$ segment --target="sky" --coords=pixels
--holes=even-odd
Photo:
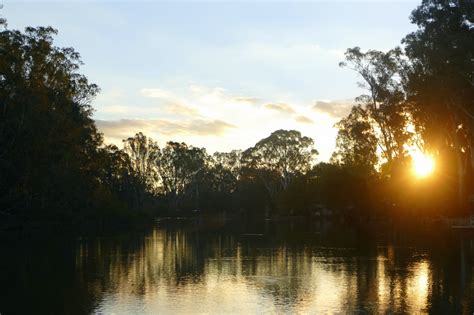
[[[417,28],[409,22],[410,12],[418,5],[418,1],[404,1],[392,2],[374,0],[365,2],[345,1],[318,2],[220,1],[207,2],[189,1],[164,2],[160,1],[133,2],[121,1],[55,1],[51,2],[29,1],[5,1],[1,13],[7,20],[9,29],[22,29],[27,26],[52,26],[60,31],[55,40],[56,45],[74,47],[81,55],[84,64],[80,71],[101,88],[101,92],[93,102],[95,120],[107,143],[113,143],[121,147],[122,140],[140,131],[156,140],[161,147],[168,141],[182,141],[195,146],[207,148],[209,153],[247,148],[279,129],[294,129],[314,139],[320,161],[327,161],[333,152],[337,133],[334,124],[348,113],[355,97],[365,92],[356,84],[360,79],[350,69],[338,67],[347,48],[358,46],[364,49],[388,50],[398,45],[403,37]]]

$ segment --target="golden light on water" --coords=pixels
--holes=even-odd
[[[102,299],[96,311],[107,314],[121,313],[130,314],[138,313],[143,314],[171,313],[188,314],[199,313],[224,314],[283,313],[316,314],[351,313],[368,309],[368,313],[399,313],[416,314],[425,313],[429,310],[433,278],[430,261],[426,258],[403,260],[401,268],[397,255],[407,249],[390,245],[377,248],[377,256],[363,256],[368,263],[359,269],[360,261],[347,258],[344,253],[354,253],[352,249],[338,249],[336,254],[332,249],[321,247],[311,247],[300,249],[285,245],[268,248],[258,253],[251,251],[233,238],[223,237],[208,239],[206,256],[198,256],[192,234],[182,231],[170,231],[155,229],[133,252],[102,241],[80,244],[76,257],[78,271],[85,273],[91,260],[96,264],[96,259],[109,264],[108,284],[112,289]],[[95,276],[90,284],[95,292],[102,292],[104,283]]]
[[[418,177],[425,177],[429,175],[434,171],[435,167],[435,161],[433,157],[420,151],[421,150],[415,150],[410,152],[410,154],[412,158],[412,165],[414,174]]]

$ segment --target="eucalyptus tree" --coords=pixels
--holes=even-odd
[[[336,149],[331,158],[331,162],[341,165],[351,172],[364,177],[368,177],[376,172],[376,168],[378,163],[377,148],[377,138],[374,131],[374,128],[365,109],[359,105],[353,107],[349,115],[341,120],[334,126],[338,128],[336,143]]]
[[[111,198],[115,197],[126,204],[130,208],[139,209],[144,205],[145,199],[148,189],[143,179],[135,169],[129,154],[128,154],[123,150],[118,149],[115,145],[108,145],[100,149],[98,164],[100,164],[100,181],[109,190],[112,195]]]
[[[314,147],[314,140],[306,136],[302,136],[300,132],[295,130],[277,130],[268,137],[261,140],[252,147],[242,153],[242,160],[244,165],[244,169],[248,172],[254,173],[257,178],[261,180],[271,198],[274,198],[277,192],[282,189],[286,189],[293,179],[297,176],[305,173],[310,169],[318,154],[317,150]]]
[[[373,50],[362,52],[358,46],[347,50],[345,54],[346,61],[340,63],[340,66],[350,68],[359,74],[362,80],[358,85],[367,90],[368,94],[364,94],[356,98],[356,101],[363,106],[363,113],[358,109],[358,115],[365,114],[368,122],[372,123],[377,140],[377,145],[384,159],[388,165],[392,165],[394,160],[404,158],[407,153],[405,147],[414,135],[407,128],[411,122],[410,108],[406,102],[405,89],[405,74],[406,62],[403,57],[401,49],[397,48],[384,52]]]
[[[123,140],[124,148],[124,152],[128,154],[133,169],[146,186],[149,192],[156,193],[160,184],[158,166],[161,153],[160,149],[157,143],[150,138],[146,136],[141,132],[139,132],[133,137]]]
[[[457,157],[459,197],[460,202],[465,199],[465,190],[464,185],[468,171],[474,166],[474,4],[470,1],[425,0],[411,13],[411,21],[418,26],[417,30],[407,35],[403,40],[406,47],[406,54],[410,61],[407,90],[410,101],[414,104],[416,117],[425,141],[433,151],[453,150]]]
[[[168,142],[161,152],[161,156],[159,160],[158,167],[164,194],[168,196],[172,207],[177,207],[180,200],[186,192],[193,194],[198,198],[199,190],[198,180],[200,175],[202,176],[207,167],[209,159],[205,149],[189,146],[184,143],[172,142]]]
[[[212,176],[208,177],[211,184],[213,190],[220,193],[231,193],[235,190],[237,186],[237,182],[240,176],[242,165],[241,167],[242,151],[240,150],[233,150],[229,152],[215,152],[211,158],[209,167],[208,172]]]
[[[27,27],[24,32],[5,28],[0,33],[0,196],[0,207],[6,212],[14,213],[23,212],[31,214],[33,209],[39,209],[39,213],[59,211],[64,213],[76,209],[87,209],[94,205],[93,195],[98,186],[96,156],[103,139],[92,119],[91,101],[100,89],[79,72],[81,61],[79,54],[72,48],[62,48],[54,45],[53,38],[58,32],[50,27]]]
[[[242,166],[242,150],[233,150],[229,152],[215,152],[212,156],[212,164],[215,166],[219,165],[223,168],[231,172],[234,177],[238,179]]]

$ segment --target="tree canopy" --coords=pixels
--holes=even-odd
[[[402,46],[387,51],[363,50],[359,47],[349,48],[341,65],[356,72],[361,79],[359,86],[364,89],[350,113],[335,125],[338,130],[335,150],[330,162],[315,164],[318,153],[313,139],[295,130],[277,130],[248,149],[208,154],[206,149],[171,141],[160,145],[141,132],[123,140],[123,148],[105,144],[92,118],[93,109],[91,103],[100,90],[79,71],[83,61],[73,48],[54,46],[54,37],[58,32],[50,27],[29,27],[22,31],[8,29],[5,19],[0,19],[0,199],[1,215],[26,219],[57,218],[79,220],[143,212],[150,208],[154,214],[184,211],[191,213],[204,211],[259,215],[282,214],[313,214],[323,205],[344,212],[357,207],[368,211],[351,212],[366,215],[370,209],[379,209],[374,214],[387,213],[395,207],[410,209],[428,208],[446,212],[448,208],[467,209],[469,196],[474,194],[474,8],[470,1],[425,0],[412,12],[411,20],[419,28],[402,39]],[[439,176],[419,182],[409,175],[409,164],[415,160],[414,150],[421,155],[430,154],[437,161]],[[432,190],[433,200],[423,199]]]

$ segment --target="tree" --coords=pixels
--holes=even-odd
[[[466,191],[464,183],[469,170],[474,164],[474,29],[473,25],[474,17],[474,5],[469,1],[459,1],[425,0],[412,12],[411,21],[418,26],[418,30],[407,35],[403,40],[410,63],[407,88],[409,100],[414,103],[416,118],[425,141],[432,151],[440,151],[453,150],[457,158],[458,176],[458,187],[459,203],[464,204]]]
[[[366,121],[372,125],[382,157],[388,165],[387,169],[391,169],[392,165],[398,159],[403,159],[407,154],[405,146],[414,135],[407,128],[410,122],[410,115],[409,108],[406,102],[404,87],[404,70],[406,66],[405,62],[402,57],[402,51],[398,48],[393,49],[385,53],[380,51],[370,50],[364,53],[358,46],[347,50],[345,54],[346,58],[346,62],[341,62],[340,66],[347,67],[355,71],[362,77],[363,81],[358,84],[370,93],[358,97],[356,101],[363,105],[363,113],[359,111],[359,116],[364,113],[367,117]]]
[[[268,137],[261,140],[253,147],[246,150],[242,155],[243,162],[247,172],[254,173],[256,177],[260,179],[264,185],[271,199],[273,199],[278,191],[282,189],[286,189],[293,179],[298,175],[306,173],[311,167],[318,153],[314,147],[314,140],[308,137],[302,136],[300,132],[293,130],[277,130]]]
[[[236,188],[237,182],[240,176],[241,168],[241,159],[242,151],[238,150],[234,150],[230,152],[215,152],[210,160],[210,164],[207,171],[212,176],[208,176],[209,183],[213,190],[220,193],[232,193]]]
[[[133,137],[123,140],[124,146],[124,152],[128,154],[132,166],[134,170],[145,185],[147,191],[154,193],[156,193],[159,187],[159,177],[158,166],[161,153],[160,149],[156,142],[139,132]]]
[[[24,32],[6,29],[0,32],[0,174],[0,183],[1,207],[5,212],[41,215],[56,211],[71,212],[77,209],[88,209],[94,205],[94,201],[90,197],[99,185],[95,160],[102,137],[97,131],[92,118],[91,101],[100,89],[78,72],[81,62],[79,54],[71,48],[60,48],[53,45],[53,36],[58,32],[50,27],[27,28]]]
[[[118,149],[115,145],[108,145],[101,149],[97,162],[100,166],[100,173],[99,177],[102,184],[105,187],[110,191],[111,199],[116,198],[126,204],[126,206],[135,210],[143,207],[147,197],[148,189],[147,184],[143,179],[142,175],[137,172],[129,155],[123,150]]]
[[[7,22],[5,18],[0,17],[0,27],[5,28],[7,27]],[[0,9],[3,9],[3,5],[0,5]]]
[[[336,149],[331,158],[332,162],[343,166],[351,172],[358,175],[366,178],[375,173],[378,160],[377,151],[377,139],[375,135],[374,130],[366,110],[359,105],[353,107],[350,114],[346,117],[342,119],[335,125],[338,129],[338,134],[336,140]]]
[[[184,193],[192,191],[196,197],[199,195],[199,186],[195,184],[198,176],[203,173],[208,162],[208,157],[205,149],[198,148],[190,146],[184,143],[172,142],[168,142],[166,146],[162,150],[161,157],[158,166],[164,193],[170,198],[170,203],[173,208],[177,207],[180,199]]]
[[[242,150],[233,150],[229,152],[215,152],[212,157],[212,166],[220,166],[225,169],[229,171],[237,180],[241,172],[242,164]]]

